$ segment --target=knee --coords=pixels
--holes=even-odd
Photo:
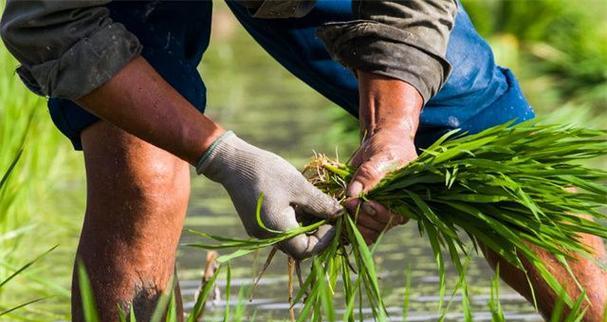
[[[127,184],[131,200],[148,204],[163,205],[176,202],[186,202],[190,192],[189,181],[189,168],[187,164],[179,160],[165,160],[152,158],[143,166],[136,169],[132,169],[126,177],[128,180]]]
[[[171,207],[178,207],[183,208],[187,203],[190,191],[189,182],[189,166],[184,162],[172,156],[155,154],[144,157],[139,156],[133,157],[126,155],[116,155],[108,162],[87,162],[87,172],[88,202],[90,206],[98,206],[104,209],[118,207],[122,208],[126,207],[135,212],[137,208],[156,209],[165,209]]]
[[[96,122],[81,133],[86,169],[89,210],[99,209],[127,213],[136,212],[138,208],[152,209],[178,206],[183,208],[187,201],[189,194],[189,165],[184,161],[163,150],[149,144],[105,122]]]
[[[113,165],[111,170],[106,169],[102,171],[105,177],[99,174],[91,175],[90,165],[87,165],[88,183],[88,190],[86,213],[78,252],[83,257],[91,257],[90,262],[107,261],[119,270],[126,272],[139,272],[145,275],[154,270],[161,270],[169,275],[172,268],[175,252],[186,214],[189,196],[189,168],[185,162],[171,162],[160,157],[137,166],[137,162],[126,162]],[[114,254],[109,258],[100,259],[97,254]],[[120,156],[121,162],[126,159]]]

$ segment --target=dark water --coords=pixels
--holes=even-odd
[[[353,149],[352,138],[346,139],[338,133],[340,128],[351,125],[353,121],[336,123],[335,118],[346,119],[345,113],[294,78],[264,53],[235,25],[220,13],[221,23],[216,24],[210,51],[206,55],[201,70],[209,90],[209,106],[207,112],[224,126],[254,144],[280,154],[300,168],[315,150],[333,155],[336,147],[344,158]],[[432,253],[426,239],[418,235],[416,224],[411,224],[389,231],[378,249],[376,260],[381,278],[381,286],[392,321],[402,321],[401,315],[406,271],[409,266],[412,280],[408,321],[432,321],[438,319],[438,279]],[[221,187],[197,176],[193,181],[193,193],[186,227],[221,235],[241,237],[246,236],[227,196]],[[256,321],[288,320],[286,257],[280,254],[275,259],[257,287],[253,301],[244,301],[248,318],[256,311]],[[491,321],[487,305],[493,273],[481,257],[472,260],[468,273],[475,315],[473,321]],[[191,307],[204,263],[205,251],[181,246],[179,257],[179,272],[186,307]],[[541,321],[531,305],[507,286],[502,285],[500,297],[507,321]],[[233,264],[232,304],[240,288],[250,286],[266,257],[266,253],[237,259]],[[447,316],[448,321],[463,321],[458,298],[456,296]],[[216,316],[219,321],[226,304],[219,299],[208,311],[209,319]],[[451,269],[447,279],[450,285],[456,284],[458,275]],[[197,241],[195,237],[184,232],[183,242]],[[220,281],[220,293],[224,293],[225,281]],[[369,313],[365,311],[365,319],[373,320]]]

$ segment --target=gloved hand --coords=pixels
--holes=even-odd
[[[197,165],[197,172],[222,185],[227,190],[248,234],[258,238],[272,237],[271,233],[259,226],[256,219],[256,210],[257,200],[262,192],[264,196],[261,211],[261,218],[268,229],[286,231],[299,227],[298,220],[307,221],[311,219],[332,219],[341,214],[342,208],[338,201],[323,193],[306,180],[304,176],[288,162],[277,155],[248,144],[230,131],[220,136],[210,147]],[[281,250],[298,259],[313,256],[328,246],[335,232],[333,226],[326,224],[310,235],[301,234],[278,245]]]

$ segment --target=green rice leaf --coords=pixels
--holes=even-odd
[[[225,307],[223,321],[225,322],[229,322],[230,320],[230,303],[231,281],[231,266],[228,262],[227,264],[226,275],[225,297]]]
[[[203,311],[207,300],[212,291],[215,284],[217,278],[222,268],[221,264],[217,269],[213,275],[209,280],[204,286],[200,292],[193,307],[191,312],[187,318],[186,322],[196,322],[199,318]]]
[[[78,283],[82,304],[82,308],[85,320],[85,321],[90,322],[100,322],[99,318],[95,300],[89,278],[85,268],[83,264],[80,261],[78,264]]]
[[[45,300],[47,298],[39,298],[37,299],[31,300],[21,304],[15,306],[0,312],[0,317],[4,315],[8,314],[15,311],[28,306],[35,303]]]
[[[416,222],[421,235],[426,237],[432,249],[439,277],[440,305],[442,309],[446,290],[446,266],[443,253],[446,249],[460,276],[456,289],[461,288],[465,319],[472,320],[464,263],[460,256],[467,256],[470,249],[486,247],[523,272],[527,272],[526,261],[556,294],[563,294],[563,304],[572,309],[581,307],[567,296],[562,287],[530,245],[534,245],[554,255],[564,266],[571,256],[589,257],[588,249],[577,236],[587,234],[607,238],[607,228],[600,223],[607,215],[601,210],[607,202],[607,171],[588,167],[581,161],[607,155],[607,131],[582,129],[560,124],[552,125],[532,120],[517,124],[513,121],[470,135],[457,130],[447,133],[420,154],[418,158],[404,167],[386,175],[375,187],[360,199],[376,201]],[[297,321],[319,321],[336,317],[326,315],[334,309],[328,299],[341,285],[345,293],[344,321],[354,321],[357,307],[359,320],[363,320],[362,307],[364,301],[377,320],[387,319],[387,314],[380,290],[373,255],[377,245],[369,249],[350,216],[342,216],[335,223],[344,225],[328,248],[313,259],[311,271],[295,297],[296,302],[305,301]],[[219,258],[224,263],[262,248],[271,246],[301,233],[310,233],[327,222],[323,221],[286,232],[272,231],[275,236],[262,240],[250,239],[244,240],[201,233],[196,234],[211,243],[194,243],[189,246],[211,249],[236,248],[234,252]],[[316,187],[340,200],[346,200],[345,189],[356,168],[317,154],[303,172]],[[490,310],[495,321],[503,320],[503,313],[498,298],[499,286],[495,279]],[[260,217],[262,195],[257,203],[257,219],[260,226],[265,227]],[[343,283],[336,283],[340,276]]]

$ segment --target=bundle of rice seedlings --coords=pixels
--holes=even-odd
[[[531,263],[556,294],[566,294],[561,286],[529,245],[533,244],[546,250],[568,268],[566,260],[573,254],[590,256],[589,251],[580,241],[579,234],[584,233],[607,238],[607,229],[598,221],[606,216],[599,210],[607,201],[607,172],[582,165],[581,160],[607,155],[607,131],[583,129],[560,125],[542,125],[534,120],[515,125],[508,123],[471,135],[455,131],[449,132],[421,153],[418,159],[404,167],[387,175],[376,187],[362,198],[380,202],[395,212],[416,221],[420,234],[427,238],[434,254],[440,279],[441,304],[446,291],[445,274],[445,253],[460,273],[458,287],[467,291],[464,260],[471,251],[478,252],[481,245],[500,255],[505,260],[525,272],[521,258]],[[387,315],[382,299],[372,255],[375,248],[368,248],[355,224],[356,218],[341,216],[336,223],[338,233],[329,248],[312,260],[311,270],[293,301],[306,300],[297,320],[335,320],[333,297],[339,279],[346,306],[343,320],[352,321],[357,307],[368,306],[376,320],[385,320]],[[344,201],[346,187],[355,170],[348,165],[317,154],[303,171],[310,181],[327,193]],[[264,240],[241,240],[201,234],[220,242],[213,244],[197,244],[193,246],[213,249],[237,247],[237,252],[220,257],[220,261],[226,261],[260,248],[269,246],[298,234],[312,231],[324,222],[320,222]],[[571,307],[575,304],[566,295],[563,302]]]

